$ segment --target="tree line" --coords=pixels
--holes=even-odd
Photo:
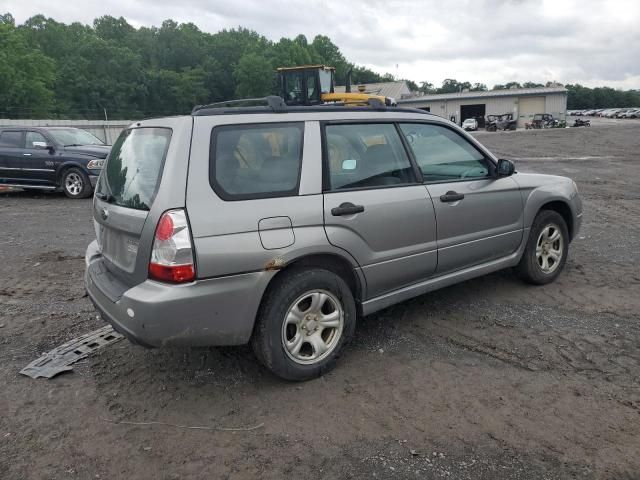
[[[640,90],[617,90],[610,87],[601,87],[591,88],[576,84],[565,84],[568,93],[567,102],[567,109],[575,109],[629,107],[640,107]],[[414,82],[412,90],[425,94],[432,94],[451,93],[465,91],[488,91],[487,85],[480,83],[460,82],[454,79],[445,79],[441,87],[434,87],[433,83],[423,82],[418,86]],[[495,84],[491,90],[501,90],[515,88],[527,88],[563,86],[555,82],[540,83],[532,82],[509,82],[505,84]]]
[[[0,15],[0,118],[87,118],[132,118],[187,113],[194,105],[238,98],[256,97],[274,93],[275,67],[320,63],[335,66],[337,84],[344,84],[348,70],[352,69],[352,80],[354,84],[394,81],[393,75],[378,73],[348,61],[328,36],[317,35],[310,43],[304,35],[272,41],[254,31],[240,27],[211,34],[200,30],[192,23],[179,23],[168,19],[159,27],[134,27],[121,17],[103,16],[94,20],[92,25],[77,23],[65,24],[38,14],[18,26],[10,13]],[[567,85],[569,92],[569,108],[591,108],[640,105],[640,93],[635,91],[624,92],[605,87],[592,89],[578,85]],[[407,81],[413,91],[425,93],[450,93],[464,90],[487,91],[487,85],[447,79],[439,88],[428,82]],[[494,89],[543,85],[529,82],[522,85],[513,82],[503,85],[494,85]]]

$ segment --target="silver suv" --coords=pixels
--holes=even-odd
[[[132,341],[146,346],[183,345],[198,346],[251,344],[259,360],[277,376],[297,381],[321,375],[331,366],[354,331],[357,318],[430,291],[507,267],[516,267],[524,279],[537,285],[551,282],[560,274],[567,258],[569,244],[580,228],[582,209],[575,182],[565,177],[516,173],[510,160],[496,159],[484,146],[451,122],[422,111],[404,108],[327,106],[200,108],[187,116],[138,121],[123,132],[112,149],[97,185],[93,208],[96,238],[87,249],[85,282],[88,294],[103,317]]]

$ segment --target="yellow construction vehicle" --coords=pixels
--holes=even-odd
[[[303,66],[277,68],[279,94],[284,100],[287,105],[308,105],[331,104],[358,105],[368,105],[379,102],[384,105],[390,106],[395,104],[395,100],[382,96],[365,93],[364,86],[360,85],[357,93],[351,93],[351,70],[347,75],[345,93],[336,93],[334,80],[335,68],[323,65],[305,65]]]

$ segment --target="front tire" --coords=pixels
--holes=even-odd
[[[318,377],[332,368],[342,349],[354,333],[356,321],[356,310],[353,294],[344,280],[329,270],[315,269],[286,272],[270,287],[263,300],[252,339],[252,346],[256,356],[263,365],[277,376],[287,380],[300,381]]]
[[[70,168],[64,172],[61,181],[61,186],[66,196],[73,199],[85,198],[91,195],[92,191],[92,187],[88,176],[81,170],[77,168]]]
[[[534,220],[522,258],[516,268],[521,278],[530,283],[540,285],[550,283],[558,277],[564,267],[568,255],[569,243],[568,229],[565,221],[559,213],[551,210],[541,210]]]

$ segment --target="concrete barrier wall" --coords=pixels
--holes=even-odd
[[[80,128],[88,131],[106,143],[110,145],[114,142],[122,130],[131,124],[134,121],[124,120],[101,121],[97,120],[58,120],[42,119],[38,120],[24,119],[0,119],[0,127],[13,126],[63,126]]]

